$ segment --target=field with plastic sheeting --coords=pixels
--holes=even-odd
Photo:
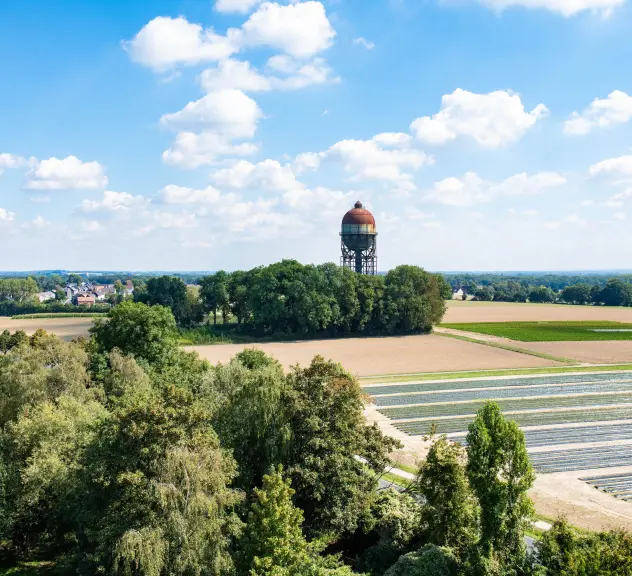
[[[632,472],[628,473],[594,476],[581,478],[581,480],[601,491],[612,495],[624,501],[632,502]]]
[[[558,473],[626,466],[632,466],[632,371],[616,372],[553,374],[548,375],[405,382],[374,383],[363,387],[372,406],[399,431],[410,436],[424,436],[433,431],[448,434],[452,440],[465,443],[467,430],[477,411],[489,400],[496,401],[507,417],[523,428],[527,445],[536,471],[540,473]]]

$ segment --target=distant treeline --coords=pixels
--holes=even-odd
[[[400,266],[390,271],[384,276],[368,276],[349,271],[331,263],[316,266],[304,265],[292,260],[286,260],[268,266],[229,273],[221,271],[201,279],[199,290],[187,288],[182,280],[167,276],[149,279],[146,286],[135,290],[135,300],[151,304],[161,304],[170,307],[180,327],[198,324],[207,314],[216,325],[219,316],[224,326],[232,323],[231,330],[257,336],[280,335],[312,336],[320,334],[396,334],[431,331],[432,326],[440,322],[445,312],[445,299],[451,296],[451,288],[440,275],[431,274],[416,266]]]
[[[600,284],[591,284],[584,282],[569,285],[558,291],[543,285],[537,286],[524,284],[515,280],[499,281],[482,286],[470,285],[462,285],[467,289],[467,293],[477,300],[488,301],[519,302],[550,303],[556,302],[572,304],[616,306],[632,306],[632,283],[619,278],[611,278]]]

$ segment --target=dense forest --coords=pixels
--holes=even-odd
[[[413,483],[404,492],[380,488],[380,480],[398,443],[364,421],[361,387],[340,365],[316,357],[308,367],[295,367],[286,375],[276,361],[257,350],[245,350],[226,365],[212,366],[175,345],[175,318],[166,307],[124,302],[95,324],[90,339],[66,342],[45,333],[8,335],[0,355],[0,564],[7,574],[31,574],[143,576],[350,576],[355,573],[379,576],[629,575],[632,564],[632,539],[625,533],[582,535],[561,521],[541,539],[533,555],[527,550],[524,537],[534,512],[526,493],[534,479],[522,432],[492,402],[483,407],[470,427],[466,450],[440,437],[435,440]]]

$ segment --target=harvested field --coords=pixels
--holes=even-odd
[[[9,317],[0,317],[0,332],[6,330],[13,332],[17,330],[23,330],[30,335],[40,328],[67,340],[80,336],[88,336],[88,331],[93,322],[93,318],[89,317],[75,317],[24,319],[13,319]]]
[[[632,341],[584,341],[582,342],[542,342],[520,343],[520,347],[526,349],[541,353],[567,357],[584,363],[605,364],[624,363],[622,362],[632,361]]]
[[[316,353],[339,362],[353,374],[361,376],[381,374],[514,368],[557,366],[562,364],[553,361],[488,346],[432,335],[399,337],[325,340],[277,343],[265,343],[253,345],[215,345],[186,347],[213,363],[225,363],[242,350],[253,346],[278,359],[286,369],[295,364],[308,365]]]
[[[632,322],[632,307],[579,306],[558,304],[543,304],[463,301],[448,301],[447,310],[443,323],[511,322],[556,321],[599,321]]]

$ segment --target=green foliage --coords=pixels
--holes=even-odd
[[[150,278],[147,282],[145,290],[135,293],[135,300],[152,306],[157,305],[163,306],[170,309],[175,319],[176,323],[180,326],[188,326],[201,320],[201,309],[198,304],[197,299],[197,294],[192,294],[187,291],[187,287],[182,279],[172,276],[163,275],[159,277]],[[119,284],[122,291],[122,285],[119,280]]]
[[[415,485],[416,492],[420,494],[424,503],[422,510],[420,523],[423,537],[426,542],[440,546],[446,546],[461,554],[468,552],[477,539],[478,520],[478,505],[470,489],[466,475],[465,466],[466,456],[461,447],[448,441],[445,436],[440,436],[432,445],[425,460],[421,465]]]
[[[529,301],[533,303],[550,303],[556,301],[556,296],[552,289],[544,286],[540,286],[531,290],[528,297]]]
[[[96,319],[94,325],[90,330],[99,350],[103,352],[109,352],[114,349],[118,349],[125,354],[129,354],[153,364],[164,364],[172,355],[176,347],[175,338],[176,323],[172,313],[169,309],[159,305],[151,306],[141,303],[126,301],[111,309],[105,319]]]
[[[478,500],[480,508],[480,538],[474,562],[481,573],[499,573],[503,570],[511,569],[524,563],[525,557],[524,532],[529,527],[533,512],[533,506],[527,495],[528,489],[532,486],[535,476],[527,453],[524,435],[515,422],[506,420],[503,416],[498,405],[489,401],[478,412],[476,418],[469,427],[467,439],[467,472],[470,484]]]
[[[229,275],[223,271],[219,271],[212,275],[206,277],[201,280],[201,286],[200,295],[205,312],[213,314],[214,324],[217,324],[217,312],[221,311],[225,325],[230,309],[229,290]]]
[[[632,535],[621,531],[595,534],[578,534],[563,520],[555,522],[550,530],[544,533],[537,545],[538,553],[538,562],[544,567],[546,575],[555,576],[627,576],[632,573]]]
[[[590,341],[613,340],[632,340],[632,324],[609,321],[582,321],[544,322],[515,322],[493,323],[454,323],[442,324],[443,327],[472,332],[497,336],[525,342],[554,341]]]
[[[30,278],[16,278],[0,279],[0,301],[9,301],[17,303],[23,303],[31,301],[39,290],[37,283],[33,278],[29,277]]]
[[[456,576],[462,573],[459,569],[459,565],[456,559],[450,550],[445,548],[440,548],[432,544],[428,544],[418,551],[401,556],[397,561],[385,574],[385,576]]]

